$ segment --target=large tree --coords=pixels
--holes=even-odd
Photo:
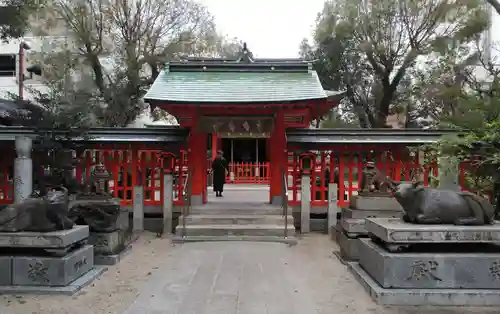
[[[6,41],[12,38],[17,38],[22,37],[29,28],[31,15],[44,8],[46,3],[44,0],[3,0],[0,5],[0,40]]]
[[[301,51],[305,57],[316,60],[316,68],[321,79],[326,88],[347,90],[345,108],[356,114],[362,127],[385,127],[388,114],[405,110],[409,117],[412,110],[411,89],[414,72],[421,71],[420,65],[422,61],[449,50],[450,45],[460,47],[478,39],[479,35],[489,25],[481,1],[443,0],[387,0],[373,1],[363,0],[343,1],[327,1],[318,17],[312,45],[303,44]]]
[[[45,12],[44,19],[33,27],[42,33],[50,33],[50,30],[66,28],[66,41],[57,44],[58,48],[49,53],[39,53],[37,62],[43,63],[44,79],[60,92],[64,89],[63,95],[70,95],[73,100],[77,96],[79,104],[85,104],[92,109],[92,115],[97,124],[109,126],[128,126],[145,108],[142,97],[159,73],[165,62],[178,58],[183,55],[198,56],[231,54],[235,43],[218,34],[212,17],[205,7],[191,0],[175,0],[171,1],[155,0],[119,0],[113,1],[91,0],[76,1],[64,0],[56,0]],[[38,57],[33,53],[32,59]],[[76,74],[79,79],[73,80]]]

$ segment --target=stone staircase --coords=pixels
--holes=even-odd
[[[273,242],[281,242],[291,244],[296,244],[295,231],[291,209],[287,217],[287,237],[285,237],[285,220],[281,206],[252,202],[234,202],[214,201],[204,205],[195,207],[190,210],[190,214],[185,217],[185,227],[184,229],[183,216],[179,216],[179,222],[176,228],[176,235],[174,239],[178,242],[213,241],[250,241]]]

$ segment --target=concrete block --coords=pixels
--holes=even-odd
[[[363,235],[367,234],[367,232],[364,227],[365,223],[365,219],[344,219],[342,216],[340,221],[342,228],[345,232],[353,235],[355,234],[359,235]]]
[[[37,257],[17,256],[12,258],[12,285],[47,286],[66,286],[70,283],[89,271],[94,267],[94,257],[93,246],[87,245],[74,251],[63,257]]]
[[[436,289],[500,289],[500,253],[391,253],[369,239],[359,239],[359,262],[362,268],[384,288]]]
[[[10,247],[19,248],[23,247],[36,248],[64,248],[89,237],[89,226],[77,225],[72,228],[73,229],[50,232],[4,232],[0,233],[0,247]]]
[[[380,305],[407,306],[500,306],[500,290],[496,289],[387,289],[382,287],[356,262],[348,262],[348,268],[355,278],[363,287],[376,303]]]
[[[12,283],[12,257],[8,256],[0,256],[0,285],[11,285]]]
[[[398,211],[402,211],[401,205],[392,197],[368,196],[353,195],[350,199],[350,208],[356,210],[379,210]]]
[[[347,236],[344,232],[337,231],[336,236],[336,241],[340,249],[340,255],[344,261],[357,261],[359,258],[359,238],[351,238]]]
[[[406,223],[400,219],[394,218],[368,218],[365,222],[364,227],[366,231],[385,242],[405,244],[414,243],[468,243],[472,242],[491,243],[496,243],[500,242],[500,221],[492,225],[476,226],[438,225],[422,225]]]
[[[403,211],[379,210],[355,210],[348,208],[341,208],[341,217],[344,219],[356,219],[377,218],[381,217],[384,218],[401,218]]]
[[[94,245],[94,253],[97,255],[109,255],[118,253],[124,249],[125,245],[126,238],[126,234],[125,230],[118,230],[113,232],[103,233],[91,232],[89,238],[89,244]]]

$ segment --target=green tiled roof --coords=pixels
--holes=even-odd
[[[266,72],[250,71],[187,71],[171,72],[164,70],[157,78],[145,96],[146,101],[162,101],[192,103],[246,103],[285,102],[315,99],[323,99],[329,96],[323,89],[316,72],[312,70],[307,71],[287,72],[270,71]]]

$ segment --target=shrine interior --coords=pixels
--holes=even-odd
[[[222,138],[221,140],[222,144],[221,148],[223,152],[225,157],[229,162],[234,163],[255,163],[268,162],[269,158],[266,144],[267,140],[266,138]]]

